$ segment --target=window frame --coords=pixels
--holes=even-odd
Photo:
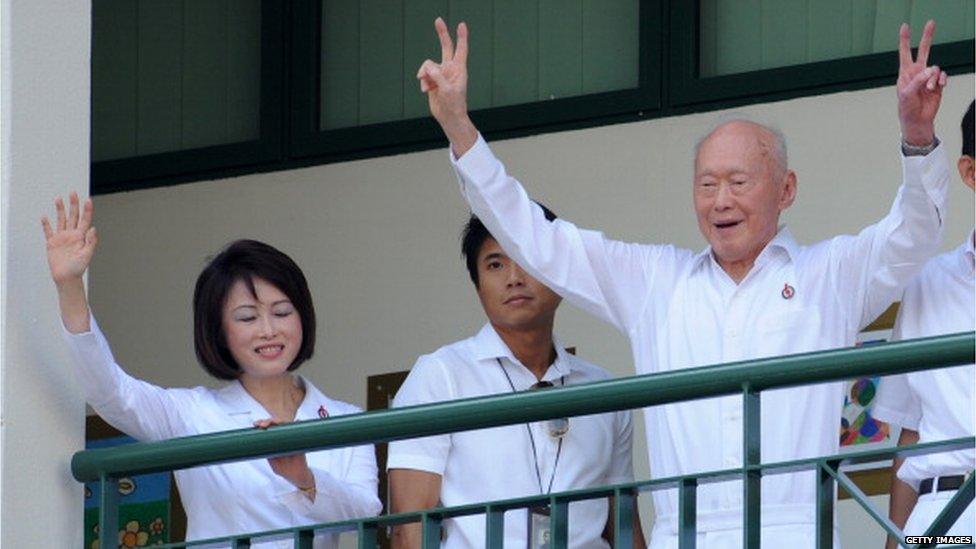
[[[91,163],[91,193],[101,194],[390,155],[442,147],[447,143],[436,122],[430,117],[319,131],[320,0],[262,0],[260,137],[252,141]],[[477,110],[470,116],[487,139],[501,139],[680,115],[793,98],[892,85],[897,75],[897,54],[888,52],[703,78],[699,76],[700,1],[676,0],[639,0],[638,88]],[[931,58],[950,74],[974,73],[974,40],[933,45]]]
[[[283,159],[282,138],[284,134],[282,120],[283,101],[284,31],[284,10],[277,0],[261,0],[261,58],[259,122],[259,138],[249,141],[94,162],[90,163],[90,185],[92,194],[100,194],[176,184],[182,182],[221,177],[229,170],[242,170],[246,173],[257,171],[258,166]]]

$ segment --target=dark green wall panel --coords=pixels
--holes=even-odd
[[[534,101],[538,98],[539,60],[538,37],[539,22],[538,0],[495,0],[493,18],[493,44],[494,56],[492,64],[492,74],[493,106],[503,106]]]
[[[401,119],[403,104],[402,84],[403,80],[403,0],[361,0],[360,9],[360,51],[359,124],[363,125]]]
[[[194,148],[215,145],[226,141],[226,123],[227,35],[227,20],[228,0],[193,0],[184,5],[185,18],[183,30],[184,58],[182,76],[182,148]]]
[[[539,91],[537,99],[543,100],[575,96],[582,94],[582,0],[539,0]]]
[[[137,63],[137,29],[136,24],[137,4],[129,0],[103,0],[93,4],[93,27],[104,30],[92,34],[92,159],[96,161],[135,156],[136,152],[136,104],[137,92],[135,78]]]
[[[582,57],[582,92],[586,94],[635,88],[639,85],[639,0],[583,0],[582,16],[583,24]]]
[[[261,5],[259,0],[229,0],[227,15],[227,44],[225,96],[226,122],[225,143],[232,143],[255,140],[260,137],[260,115],[261,69],[262,58],[261,51]]]
[[[178,0],[139,1],[138,18],[138,56],[137,79],[138,84],[137,141],[137,153],[142,155],[176,150],[181,147],[181,90],[183,51],[183,2]]]
[[[359,30],[360,21],[359,0],[324,0],[322,4],[321,45],[320,128],[327,129],[355,126],[359,119],[360,57]]]

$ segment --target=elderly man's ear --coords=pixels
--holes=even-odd
[[[784,184],[782,189],[782,193],[780,197],[780,205],[779,210],[784,211],[792,205],[796,197],[797,191],[797,178],[796,173],[792,170],[788,170],[784,178]]]
[[[960,176],[966,185],[971,189],[976,188],[976,173],[974,173],[974,168],[976,168],[976,162],[972,156],[964,155],[958,159],[957,165]]]

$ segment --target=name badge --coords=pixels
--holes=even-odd
[[[550,549],[551,543],[550,509],[547,505],[542,507],[533,507],[528,509],[528,523],[527,528],[528,538],[527,549]]]

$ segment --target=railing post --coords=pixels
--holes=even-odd
[[[680,483],[678,496],[679,512],[678,538],[679,544],[679,549],[695,549],[697,534],[696,517],[697,509],[696,505],[697,491],[697,478],[683,478]]]
[[[624,490],[617,488],[613,496],[615,503],[614,508],[615,512],[614,523],[614,545],[615,549],[633,549],[635,509],[636,495],[634,491],[629,489]]]
[[[232,549],[250,549],[251,545],[251,539],[246,537],[244,538],[237,538],[233,540],[232,545]]]
[[[118,480],[102,472],[99,484],[100,490],[99,531],[99,545],[105,547],[115,547],[118,543],[119,530],[118,517],[118,505],[119,499]]]
[[[486,506],[486,543],[485,547],[488,549],[501,549],[504,544],[504,511],[491,506]]]
[[[568,502],[559,500],[557,497],[551,497],[551,537],[552,543],[551,547],[554,549],[564,549],[568,547],[569,540],[568,533]]]
[[[761,537],[761,471],[755,467],[761,464],[760,436],[761,424],[761,408],[760,393],[752,389],[750,385],[744,383],[743,390],[743,463],[744,547],[748,549],[759,548]]]
[[[834,497],[834,479],[828,470],[836,471],[838,466],[837,462],[820,462],[816,470],[817,476],[816,495],[817,499],[816,524],[816,548],[821,549],[832,549],[833,545]]]
[[[313,549],[314,532],[313,530],[297,530],[294,535],[294,549]]]
[[[424,513],[422,516],[422,545],[423,549],[439,549],[441,542],[441,531],[442,519],[439,515],[435,515]]]
[[[376,549],[378,539],[378,526],[374,523],[369,523],[362,521],[357,525],[358,541],[358,545],[359,549]],[[308,549],[312,549],[312,545],[308,545]]]

